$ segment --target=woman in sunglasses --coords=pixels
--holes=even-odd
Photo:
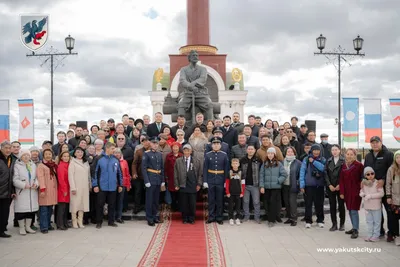
[[[345,158],[345,162],[342,167],[340,174],[339,182],[340,198],[344,199],[346,206],[348,210],[352,225],[352,229],[344,233],[351,235],[351,238],[354,239],[358,238],[359,222],[359,211],[361,204],[361,198],[359,194],[360,192],[364,166],[356,158],[357,152],[354,148],[349,148],[346,152]]]

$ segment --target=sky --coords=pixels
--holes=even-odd
[[[328,132],[332,143],[337,142],[337,76],[336,68],[323,56],[313,56],[317,49],[315,38],[322,33],[327,39],[326,50],[332,51],[340,45],[348,52],[354,52],[352,41],[359,34],[364,40],[363,51],[367,56],[349,58],[342,73],[342,97],[360,97],[360,147],[369,147],[364,141],[363,98],[382,98],[383,141],[389,147],[400,148],[392,135],[393,127],[388,102],[389,98],[400,97],[400,79],[398,73],[400,66],[400,27],[394,27],[400,20],[400,2],[395,0],[339,0],[335,1],[317,0],[251,0],[243,1],[221,0],[210,0],[210,44],[216,46],[221,54],[227,54],[227,72],[236,67],[242,69],[245,89],[248,93],[244,115],[260,115],[264,121],[270,118],[283,124],[296,114],[302,123],[306,120],[317,120],[317,135]],[[22,44],[20,38],[20,14],[40,13],[49,15],[49,40],[41,52],[46,52],[51,46],[61,52],[66,52],[64,38],[69,34],[76,39],[74,52],[78,52],[78,56],[67,56],[56,68],[54,78],[54,116],[56,131],[65,130],[70,122],[78,120],[87,120],[90,125],[102,119],[114,118],[118,121],[125,112],[136,118],[151,113],[148,93],[151,89],[153,72],[160,67],[169,72],[169,54],[177,54],[180,47],[186,44],[186,0],[152,0],[142,1],[126,0],[100,1],[56,0],[52,1],[0,0],[0,29],[2,33],[0,52],[0,98],[11,100],[11,138],[18,139],[18,114],[17,99],[33,97],[35,104],[35,137],[38,144],[49,138],[50,98],[50,73],[48,64],[41,65],[42,59],[25,56],[29,51]]]

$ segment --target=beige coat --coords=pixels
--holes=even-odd
[[[71,194],[70,195],[70,212],[75,213],[79,211],[89,212],[89,192],[91,187],[90,176],[90,168],[88,162],[83,163],[83,161],[80,161],[74,158],[72,158],[69,165],[68,170],[68,179],[69,181]],[[72,191],[76,191],[75,195],[72,194]]]
[[[393,205],[400,206],[400,175],[395,175],[393,165],[388,169],[386,179],[386,194],[387,196],[391,196]]]
[[[208,140],[203,133],[200,137],[194,137],[193,133],[192,135],[189,139],[189,143],[191,146],[193,151],[192,154],[194,158],[200,161],[200,165],[203,166],[204,162],[205,154],[205,148],[208,143]]]
[[[37,168],[37,177],[39,182],[40,190],[45,189],[43,197],[41,193],[39,193],[39,206],[49,206],[56,205],[57,203],[57,180],[56,178],[51,176],[50,173],[50,169],[42,163],[40,163]]]

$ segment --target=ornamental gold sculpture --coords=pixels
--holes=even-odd
[[[240,82],[242,79],[242,71],[240,69],[236,68],[235,67],[232,71],[232,78],[234,82]]]
[[[163,78],[164,72],[162,68],[158,68],[155,72],[154,74],[156,82],[159,83],[160,83]]]

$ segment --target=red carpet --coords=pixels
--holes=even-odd
[[[196,216],[196,222],[194,225],[182,223],[181,213],[176,212],[171,214],[170,210],[162,210],[161,215],[164,219],[164,223],[158,225],[150,243],[138,266],[158,266],[162,267],[175,266],[226,266],[223,248],[216,224],[214,223],[208,225],[204,223],[207,213],[204,203],[197,203]]]

